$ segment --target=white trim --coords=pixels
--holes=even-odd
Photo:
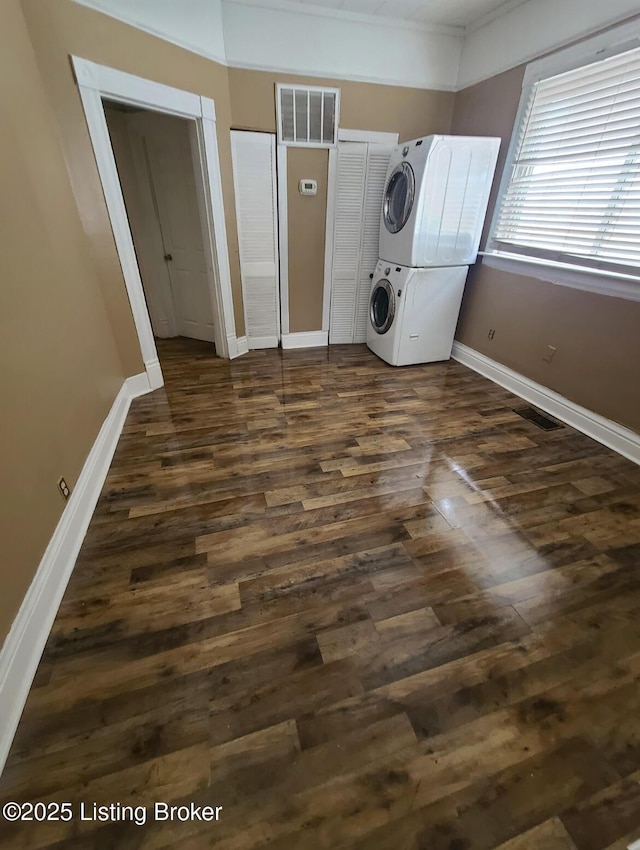
[[[430,91],[456,92],[460,90],[457,86],[433,82],[428,84],[424,81],[414,79],[343,73],[338,77],[334,77],[325,70],[307,69],[296,71],[290,67],[270,64],[231,60],[227,62],[227,67],[231,68],[263,72],[280,75],[287,75],[292,76],[298,74],[307,77],[331,81],[339,87],[343,82],[354,82],[403,88],[409,88]]]
[[[214,328],[216,328],[216,339],[236,334],[226,227],[215,118],[210,118],[215,108],[213,102],[206,98],[201,98],[202,118],[196,121],[199,142],[201,146],[201,164],[205,193],[208,231],[209,238],[205,250],[208,272],[215,282],[214,295],[217,308],[214,318]],[[229,357],[228,349],[217,349],[218,356]]]
[[[167,42],[225,66],[227,57],[204,49],[190,42],[165,33],[158,29],[140,22],[132,15],[118,13],[117,16],[105,3],[104,5],[97,0],[74,0],[74,2],[126,24]]]
[[[374,143],[388,145],[398,145],[399,133],[370,131],[368,130],[354,130],[338,128],[338,142],[357,142]]]
[[[237,337],[233,334],[228,336],[226,340],[228,352],[228,359],[233,360],[248,352],[247,337],[245,336],[241,337]]]
[[[80,88],[94,92],[99,96],[148,109],[153,109],[186,118],[201,117],[199,95],[187,92],[78,57],[72,56],[73,66],[77,83]]]
[[[340,22],[347,21],[380,26],[386,30],[390,27],[403,30],[418,31],[427,33],[460,37],[464,34],[465,28],[461,26],[441,24],[434,24],[360,12],[354,12],[307,3],[293,2],[289,0],[233,0],[234,4],[239,5],[262,7],[271,10],[287,11],[311,16],[329,18]]]
[[[640,301],[640,277],[585,267],[575,266],[524,255],[518,255],[501,252],[479,252],[483,265],[522,276],[532,277],[561,286],[634,301]]]
[[[328,332],[324,331],[313,331],[309,332],[302,332],[283,334],[282,339],[282,349],[288,349],[322,347],[328,345]]]
[[[73,56],[72,60],[117,249],[145,366],[153,389],[163,385],[155,343],[114,156],[103,109],[102,96],[121,102],[194,120],[196,124],[206,221],[206,232],[210,235],[205,248],[210,282],[213,286],[213,297],[217,308],[214,321],[217,354],[222,357],[229,357],[228,338],[235,335],[231,282],[215,123],[215,105],[211,100]]]
[[[150,386],[152,390],[160,388],[164,385],[164,381],[160,363],[157,357],[153,359],[145,362],[146,373]]]
[[[476,31],[487,25],[498,18],[520,6],[530,1],[528,0],[506,0],[502,3],[498,7],[484,14],[464,27],[464,36],[466,37]]]
[[[330,307],[332,287],[332,273],[334,242],[335,220],[335,208],[337,192],[338,150],[337,146],[329,150],[327,180],[324,266],[323,289],[323,299],[322,330],[328,333],[330,326]]]
[[[43,651],[105,480],[132,400],[152,390],[147,373],[142,373],[126,379],[114,401],[85,462],[79,477],[0,652],[0,715],[3,719],[0,735],[0,773],[4,766]]]
[[[523,399],[531,403],[635,463],[640,465],[640,435],[623,426],[573,402],[556,392],[516,372],[461,343],[454,341],[452,355],[453,359],[481,374]]]
[[[601,61],[619,52],[637,47],[640,42],[640,21],[636,20],[629,23],[620,25],[597,34],[571,46],[561,49],[534,61],[528,63],[523,80],[523,90],[528,88],[538,81],[597,61]]]
[[[278,221],[280,298],[280,313],[281,317],[280,326],[282,336],[289,334],[289,297],[288,274],[288,212],[287,193],[288,189],[287,176],[287,145],[277,144],[276,149],[277,175]]]
[[[640,839],[633,842],[629,845],[628,846],[628,850],[640,850]]]
[[[251,338],[250,341],[247,337],[248,343],[248,350],[253,350],[269,348],[277,348],[279,345],[279,337],[274,335],[275,336],[268,336]]]
[[[530,33],[528,38],[520,40],[521,48],[517,53],[510,51],[510,57],[505,61],[501,56],[499,51],[494,51],[492,64],[488,67],[484,64],[481,71],[477,70],[470,74],[465,66],[466,50],[473,35],[494,22],[499,26],[503,17],[507,27],[501,29],[503,34],[507,28],[525,32],[527,24],[536,23],[524,16],[509,19],[508,15],[520,6],[534,5],[528,0],[523,3],[517,3],[502,14],[501,6],[491,20],[484,22],[476,22],[465,29],[461,62],[455,91],[459,92],[527,63],[534,63],[545,58],[551,59],[559,53],[567,49],[567,45],[579,45],[600,34],[615,33],[616,28],[621,27],[639,25],[632,9],[624,9],[607,18],[588,21],[580,20],[577,30],[573,28],[569,33],[564,26],[560,32],[557,28],[544,26],[545,37],[540,32]],[[501,34],[499,30],[492,33],[494,44],[498,44]],[[486,55],[491,46],[485,42],[483,53]]]

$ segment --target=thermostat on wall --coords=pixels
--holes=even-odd
[[[316,195],[317,191],[317,181],[310,179],[301,179],[299,183],[299,190],[300,194],[305,195]]]

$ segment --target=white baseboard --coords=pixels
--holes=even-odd
[[[248,338],[248,350],[256,350],[270,348],[277,348],[279,344],[279,337],[274,335],[272,336],[258,337]]]
[[[229,359],[235,359],[240,356],[247,353],[249,349],[246,336],[236,337],[234,333],[227,336],[227,342]]]
[[[145,392],[161,388],[164,384],[164,380],[159,361],[156,357],[156,359],[145,362],[146,375],[144,374],[137,375],[132,378],[127,379],[127,381],[134,381],[143,378],[148,379],[148,385]]]
[[[307,348],[328,346],[328,331],[314,331],[312,332],[303,332],[284,334],[282,336],[282,349]]]
[[[20,608],[0,652],[0,715],[3,719],[0,731],[0,773],[3,768],[43,651],[82,544],[105,479],[132,400],[152,390],[147,372],[125,380],[100,430]]]
[[[452,358],[479,373],[581,432],[634,462],[640,465],[640,435],[621,425],[579,405],[550,389],[520,374],[474,350],[463,344],[456,341],[453,345]]]

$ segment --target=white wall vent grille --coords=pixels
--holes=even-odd
[[[286,145],[331,147],[337,144],[340,90],[336,88],[307,87],[276,84],[276,95],[278,126],[278,142]]]

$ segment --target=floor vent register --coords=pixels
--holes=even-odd
[[[543,413],[531,407],[514,409],[514,412],[523,418],[531,422],[544,431],[550,431],[560,429],[564,427],[564,425],[554,420]]]

